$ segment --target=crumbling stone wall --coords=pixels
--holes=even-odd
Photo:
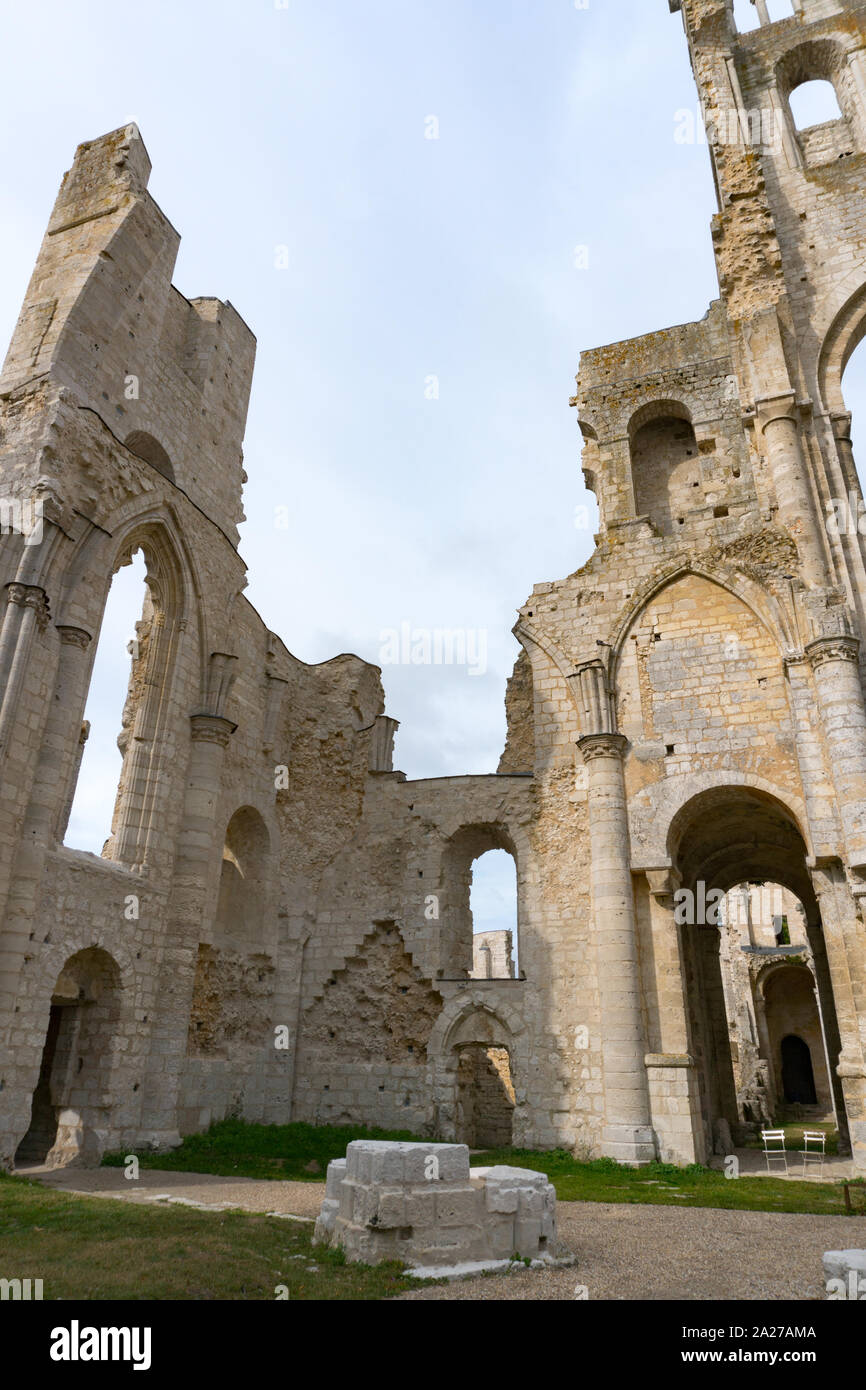
[[[742,1100],[771,1044],[735,1056],[753,971],[729,970],[718,930],[698,913],[677,919],[677,894],[697,905],[747,879],[778,882],[800,900],[829,1059],[827,1085],[859,1168],[866,1166],[866,706],[866,557],[857,527],[833,525],[842,503],[862,508],[841,375],[866,326],[864,3],[813,0],[789,19],[738,36],[727,0],[678,0],[708,133],[719,206],[711,224],[721,292],[702,319],[583,353],[575,394],[586,482],[599,500],[599,543],[578,573],[535,586],[513,629],[522,649],[506,697],[508,740],[497,774],[409,781],[391,763],[395,720],[385,716],[380,671],[347,654],[312,668],[295,658],[248,604],[236,529],[242,514],[242,440],[255,345],[230,304],[182,297],[170,283],[178,237],[147,191],[149,161],[135,126],[81,146],[64,180],[0,380],[0,465],[6,498],[41,514],[37,544],[17,532],[0,537],[0,906],[0,1024],[4,1031],[0,1158],[9,1163],[28,1130],[43,1067],[55,985],[67,962],[93,949],[110,961],[117,1005],[102,1039],[111,1067],[69,1125],[76,1154],[171,1141],[220,1117],[367,1121],[455,1139],[468,1100],[482,1114],[493,1083],[485,1064],[468,1086],[461,1056],[509,1057],[516,1145],[569,1146],[629,1162],[702,1160],[745,1120]],[[111,839],[100,858],[62,844],[79,765],[85,697],[111,574],[141,548],[150,588],[123,723],[124,760]],[[520,978],[474,978],[469,886],[473,859],[493,847],[516,859]],[[827,76],[839,93],[841,123],[798,133],[790,117],[790,92],[807,76]],[[778,140],[747,115],[770,109]]]

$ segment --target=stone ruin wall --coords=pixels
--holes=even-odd
[[[81,146],[62,187],[0,381],[2,471],[8,495],[44,501],[46,539],[36,547],[2,536],[0,896],[4,902],[0,1003],[6,1046],[2,1159],[9,1163],[28,1126],[34,1088],[47,1085],[62,1119],[55,1159],[82,1159],[106,1148],[168,1142],[230,1113],[258,1121],[367,1122],[455,1140],[471,1098],[475,1123],[499,1133],[505,1094],[516,1144],[608,1153],[627,1161],[704,1159],[737,1116],[736,1080],[714,1061],[730,1045],[717,933],[673,929],[671,894],[720,852],[705,828],[751,818],[755,877],[775,866],[806,905],[815,979],[827,1010],[835,1102],[846,1110],[858,1163],[866,1160],[866,963],[860,914],[866,847],[856,808],[866,800],[863,693],[855,674],[866,599],[862,545],[819,524],[828,503],[857,484],[840,384],[843,363],[866,323],[864,5],[814,3],[794,19],[735,37],[724,0],[682,0],[680,9],[702,102],[717,118],[739,100],[779,105],[810,64],[839,82],[845,125],[801,138],[788,126],[776,152],[710,144],[720,207],[712,225],[721,293],[702,320],[583,353],[574,401],[584,439],[583,472],[600,505],[596,551],[576,575],[536,585],[514,628],[523,649],[507,691],[508,737],[498,774],[409,781],[394,766],[379,670],[350,655],[311,668],[296,660],[244,599],[245,567],[236,547],[244,476],[241,447],[254,353],[254,338],[229,303],[184,299],[170,283],[179,239],[147,192],[148,156],[134,126]],[[124,714],[125,756],[111,839],[102,860],[62,846],[80,751],[84,700],[110,576],[139,545],[147,556],[151,607]],[[473,858],[494,847],[516,857],[520,979],[474,979],[468,889]],[[82,1007],[99,985],[109,1026],[94,1061]],[[67,1039],[43,1083],[39,1074],[53,1000]],[[88,1052],[87,1084],[76,1085],[67,1063],[76,1048]],[[72,970],[84,992],[77,1001],[58,984]]]

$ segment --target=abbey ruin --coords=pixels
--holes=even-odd
[[[169,1145],[231,1113],[252,1121],[366,1122],[440,1140],[573,1148],[631,1163],[703,1161],[772,1113],[792,1066],[812,1072],[816,1105],[834,1115],[859,1169],[866,1171],[866,567],[858,519],[863,510],[841,377],[866,328],[866,5],[858,0],[794,0],[790,16],[737,34],[731,0],[668,0],[684,29],[704,117],[719,207],[711,223],[720,294],[700,320],[583,353],[573,402],[582,433],[584,477],[601,510],[595,553],[577,574],[535,586],[514,628],[523,649],[507,691],[508,741],[496,774],[410,781],[392,765],[394,731],[378,668],[346,654],[314,667],[298,661],[244,599],[245,565],[237,549],[243,480],[242,442],[256,344],[231,303],[183,297],[170,283],[180,239],[147,190],[150,163],[135,125],[81,145],[60,190],[0,379],[3,526],[0,652],[0,1160],[92,1163],[107,1149]],[[101,858],[63,845],[80,763],[90,674],[111,577],[139,550],[146,557],[148,598],[138,626],[120,742],[124,754],[111,837]],[[474,943],[469,898],[472,863],[492,847],[512,854],[518,878],[517,972],[501,942]],[[788,927],[678,909],[778,884]],[[788,98],[811,78],[833,84],[839,118],[798,131]]]

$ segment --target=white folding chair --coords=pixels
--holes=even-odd
[[[803,1176],[806,1176],[807,1167],[808,1163],[817,1164],[822,1173],[825,1154],[826,1136],[825,1132],[817,1132],[803,1131],[804,1149],[800,1151],[803,1159]]]
[[[772,1171],[771,1162],[779,1162],[784,1166],[785,1174],[788,1174],[787,1154],[785,1147],[785,1133],[783,1129],[776,1130],[762,1130],[761,1135],[764,1145],[764,1154],[767,1164],[768,1174]]]

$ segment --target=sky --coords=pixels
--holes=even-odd
[[[245,443],[245,513],[240,549],[250,566],[248,598],[296,656],[312,664],[349,650],[382,667],[388,713],[400,720],[394,764],[412,777],[495,771],[505,738],[504,692],[518,649],[510,630],[534,583],[573,573],[590,555],[598,511],[582,484],[579,431],[569,403],[581,350],[701,317],[718,291],[709,230],[715,203],[706,147],[674,140],[683,109],[698,109],[681,21],[664,0],[284,0],[155,0],[129,7],[103,0],[46,1],[6,12],[0,90],[0,198],[4,273],[0,286],[0,338],[8,342],[63,171],[80,142],[135,120],[154,164],[149,189],[183,238],[173,281],[184,294],[228,298],[257,335],[258,354]],[[88,716],[94,726],[68,842],[99,852],[108,829],[120,763],[116,747],[134,617],[124,585],[141,588],[132,569],[116,579],[121,612],[106,617],[103,639],[115,656],[96,670]],[[465,664],[392,662],[409,633],[460,632]],[[501,919],[494,884],[477,911],[487,928]]]

